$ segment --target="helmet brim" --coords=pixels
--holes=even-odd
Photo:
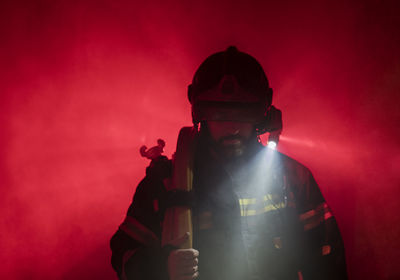
[[[192,108],[193,118],[193,122],[198,123],[204,121],[229,121],[246,122],[250,122],[256,124],[262,122],[264,118],[265,112],[265,106],[259,103],[255,102],[229,102],[207,101],[200,101],[196,102]]]

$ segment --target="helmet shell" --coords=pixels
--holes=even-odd
[[[216,53],[208,57],[199,67],[194,76],[192,83],[188,89],[188,97],[192,107],[192,116],[194,124],[208,120],[219,120],[260,122],[264,119],[267,109],[271,106],[272,98],[272,90],[269,86],[268,80],[262,67],[256,59],[246,53],[238,51],[236,47],[231,46],[225,51]]]

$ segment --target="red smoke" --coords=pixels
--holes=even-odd
[[[0,279],[116,279],[110,264],[109,239],[123,218],[137,184],[143,176],[147,161],[139,156],[140,145],[154,146],[158,137],[166,140],[166,155],[172,156],[179,128],[191,124],[190,109],[186,96],[186,88],[199,64],[210,54],[232,45],[255,56],[264,67],[274,90],[274,104],[283,111],[284,127],[279,149],[307,165],[313,172],[340,225],[345,242],[351,279],[398,279],[400,274],[396,261],[400,259],[399,178],[400,162],[398,125],[399,121],[400,59],[399,9],[394,2],[358,1],[310,2],[298,1],[248,1],[242,4],[235,1],[162,1],[152,4],[141,1],[41,1],[5,1],[0,4],[1,64],[0,123],[1,127],[0,172],[2,186],[0,195],[0,247]]]

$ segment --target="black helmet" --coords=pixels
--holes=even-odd
[[[257,123],[264,122],[267,110],[270,108],[272,101],[272,90],[269,86],[268,80],[262,67],[256,59],[246,53],[238,51],[237,47],[231,46],[225,51],[216,53],[208,57],[199,67],[194,76],[192,83],[188,89],[188,97],[192,107],[192,113],[193,123],[197,124],[202,121],[213,120],[250,121]]]

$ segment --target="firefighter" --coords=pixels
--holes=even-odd
[[[334,217],[310,171],[298,162],[274,150],[263,147],[258,136],[268,131],[276,142],[282,127],[281,112],[272,105],[272,91],[262,66],[251,56],[230,46],[227,50],[211,55],[199,67],[188,90],[188,97],[192,107],[192,117],[197,139],[193,168],[193,191],[189,194],[178,196],[171,195],[166,186],[173,170],[172,161],[162,155],[153,159],[137,189],[124,221],[111,239],[112,265],[120,279],[163,279],[178,280],[189,279],[220,280],[347,279],[345,259],[343,243]],[[192,210],[193,232],[178,237],[165,246],[161,244],[162,225],[166,208],[184,205]],[[189,238],[193,238],[193,248],[182,249],[178,248]]]

